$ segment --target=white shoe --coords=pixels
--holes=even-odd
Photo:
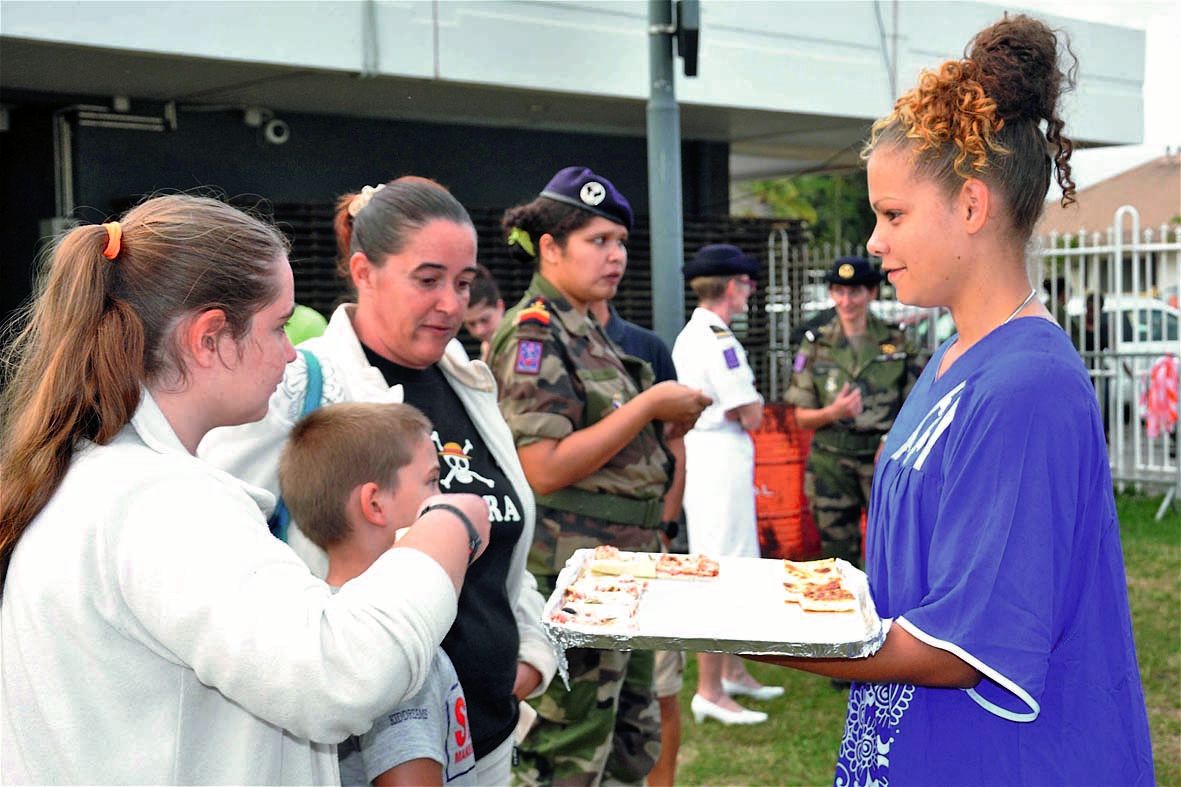
[[[766,721],[768,717],[766,713],[744,709],[735,711],[724,708],[710,701],[696,693],[691,700],[691,709],[695,722],[699,724],[706,718],[712,718],[726,725],[732,725],[739,724],[744,725],[757,724]]]
[[[781,696],[786,692],[782,686],[767,686],[749,687],[740,683],[730,681],[723,678],[721,682],[723,690],[730,696],[747,696],[757,700],[771,700]]]

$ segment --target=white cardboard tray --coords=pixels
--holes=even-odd
[[[858,597],[859,610],[845,613],[805,612],[797,604],[785,602],[784,582],[786,575],[781,559],[721,557],[719,576],[714,579],[651,579],[632,625],[586,628],[553,622],[551,616],[560,606],[565,588],[575,579],[594,550],[586,549],[575,552],[559,575],[555,590],[546,604],[541,621],[557,648],[586,647],[620,650],[673,650],[786,655],[822,658],[856,658],[870,655],[879,649],[886,635],[869,593],[865,574],[844,560],[836,561],[847,588]]]

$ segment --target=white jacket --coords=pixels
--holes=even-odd
[[[394,697],[412,696],[426,680],[436,648],[454,620],[457,598],[446,572],[429,557],[413,549],[392,550],[334,596],[287,547],[271,537],[259,506],[273,507],[273,498],[188,454],[147,391],[132,421],[106,446],[82,444],[59,488],[18,542],[0,605],[0,769],[4,783],[308,784],[338,781],[334,742],[366,731]]]
[[[452,339],[438,365],[522,502],[524,523],[507,576],[507,596],[513,601],[520,642],[518,659],[535,667],[542,674],[542,682],[532,697],[544,692],[556,670],[556,657],[540,623],[544,602],[533,577],[526,569],[526,560],[532,543],[535,524],[535,500],[520,464],[513,437],[498,408],[495,378],[483,362],[470,360],[460,342]],[[307,383],[307,367],[302,355],[291,363],[270,402],[269,411],[261,421],[237,427],[212,430],[199,447],[199,455],[228,472],[278,495],[278,463],[284,442],[303,408]],[[353,303],[336,308],[323,335],[303,342],[299,349],[313,351],[321,365],[323,380],[322,403],[357,402],[403,402],[402,385],[388,386],[381,372],[369,363],[352,324]],[[319,577],[327,576],[327,555],[307,539],[296,526],[289,529],[289,543]]]

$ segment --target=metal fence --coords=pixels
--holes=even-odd
[[[1181,490],[1181,464],[1178,460],[1178,427],[1154,432],[1145,405],[1151,370],[1164,359],[1181,357],[1177,285],[1181,284],[1181,227],[1140,228],[1137,210],[1125,205],[1114,214],[1112,224],[1105,232],[1083,232],[1039,238],[1029,253],[1031,278],[1057,322],[1067,331],[1089,370],[1104,417],[1113,477],[1119,487],[1167,491],[1158,519]],[[860,246],[804,246],[792,243],[785,233],[772,232],[768,239],[767,335],[766,366],[769,376],[764,386],[771,400],[781,400],[790,376],[789,365],[796,346],[800,324],[830,304],[823,275],[838,256],[864,252]],[[872,309],[882,318],[905,326],[915,342],[932,350],[955,330],[947,310],[914,308],[897,302],[889,284],[883,284],[880,300]]]

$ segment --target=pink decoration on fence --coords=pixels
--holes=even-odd
[[[1169,355],[1160,358],[1151,368],[1146,389],[1140,398],[1140,405],[1145,416],[1147,436],[1153,439],[1166,432],[1172,433],[1176,428],[1178,416],[1178,357]]]

